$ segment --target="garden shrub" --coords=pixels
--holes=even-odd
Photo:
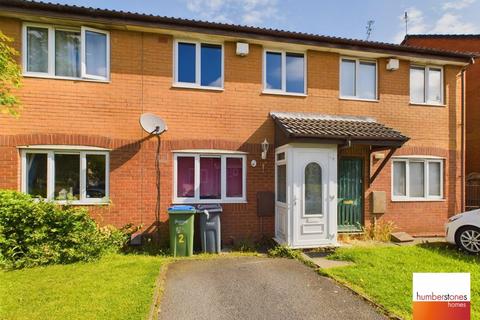
[[[61,206],[51,202],[39,201],[26,194],[7,190],[0,190],[0,265],[7,268],[20,268],[59,263],[64,264],[80,261],[89,261],[97,259],[103,254],[110,251],[117,251],[126,243],[128,236],[125,232],[110,226],[100,228],[88,214],[87,209],[65,205]]]

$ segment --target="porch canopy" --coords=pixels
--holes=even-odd
[[[401,147],[409,138],[397,131],[378,122],[373,118],[368,117],[346,116],[329,115],[313,113],[285,112],[270,112],[270,115],[275,122],[275,143],[276,147],[295,142],[310,143],[335,144],[339,145],[339,148],[347,148],[353,145],[365,145],[370,146],[370,153],[383,150],[391,150],[382,163],[370,179],[371,183],[391,157],[397,148]]]

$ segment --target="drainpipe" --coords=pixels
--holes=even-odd
[[[462,92],[461,93],[461,208],[460,206],[461,212],[465,212],[465,192],[466,188],[465,165],[466,160],[465,151],[465,126],[466,128],[465,121],[465,114],[466,116],[465,107],[465,71],[466,67],[463,67],[461,71],[461,88]],[[474,62],[473,58],[471,62]]]

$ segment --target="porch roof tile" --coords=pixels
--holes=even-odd
[[[284,112],[271,112],[270,115],[275,121],[278,126],[290,137],[295,138],[316,138],[338,140],[389,141],[393,143],[397,143],[400,146],[410,139],[398,131],[377,122],[374,118],[366,117],[328,115],[312,113]]]

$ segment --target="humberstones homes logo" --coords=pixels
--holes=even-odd
[[[453,319],[460,320],[470,320],[470,273],[413,273],[413,320],[449,320]]]

